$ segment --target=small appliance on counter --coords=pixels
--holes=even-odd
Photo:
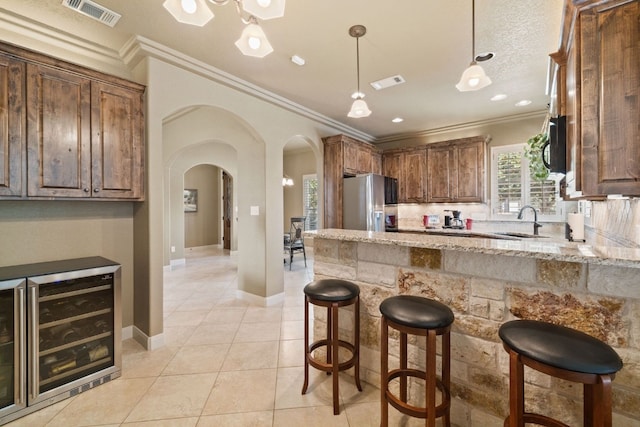
[[[434,214],[426,214],[428,215],[423,215],[423,226],[428,229],[432,229],[438,227],[436,226],[440,223],[439,216],[440,215]]]
[[[445,223],[443,228],[458,229],[464,229],[465,225],[463,221],[460,216],[462,211],[454,210],[445,210]],[[446,214],[446,212],[451,212],[451,215]]]
[[[385,205],[384,209],[385,213],[385,232],[398,232],[398,224],[397,209],[397,205]]]

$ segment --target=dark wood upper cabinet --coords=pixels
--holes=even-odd
[[[91,113],[92,121],[92,185],[94,194],[101,197],[130,198],[136,199],[142,197],[143,181],[143,145],[140,119],[142,115],[142,101],[139,93],[101,82],[92,82],[92,91]]]
[[[26,182],[25,152],[25,118],[26,110],[23,103],[24,79],[25,71],[24,63],[0,54],[0,196],[20,197],[23,193]]]
[[[427,203],[449,202],[460,203],[484,202],[485,162],[485,147],[486,143],[484,137],[473,137],[431,144],[427,145]]]
[[[398,179],[398,203],[420,203],[426,201],[426,150],[424,146],[414,148],[394,149],[383,152],[383,169],[384,175]]]
[[[91,197],[91,123],[90,110],[91,81],[81,76],[41,65],[27,64],[28,160],[28,196],[67,197]]]
[[[596,1],[568,2],[563,32],[563,43],[560,51],[552,56],[561,68],[565,66],[566,85],[563,89],[565,100],[563,113],[567,116],[567,197],[572,198],[602,198],[609,194],[640,195],[640,42],[640,1],[613,0],[609,1]]]
[[[0,43],[0,133],[0,196],[11,198],[50,198],[129,200],[142,200],[144,196],[144,137],[143,100],[144,86],[10,45]]]

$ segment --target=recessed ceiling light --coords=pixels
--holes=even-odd
[[[353,93],[352,92],[351,98],[353,99],[364,98],[365,96],[365,94],[361,92],[357,92],[357,91]]]
[[[515,106],[521,107],[524,106],[528,105],[532,103],[532,101],[524,99],[516,103]]]
[[[507,98],[507,95],[505,94],[497,94],[490,98],[491,101],[499,101],[503,100]]]
[[[495,56],[493,52],[486,52],[476,55],[475,60],[477,62],[483,62],[491,59]]]
[[[400,117],[397,117],[391,120],[393,121],[391,122],[395,123],[399,123],[403,122],[404,119]]]
[[[293,63],[298,65],[301,66],[305,65],[305,63],[306,61],[301,57],[297,55],[293,55],[291,58],[291,60]]]

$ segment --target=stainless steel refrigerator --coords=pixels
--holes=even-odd
[[[343,228],[347,229],[385,232],[385,218],[384,214],[385,196],[385,176],[374,174],[367,174],[354,177],[345,178],[343,184]]]

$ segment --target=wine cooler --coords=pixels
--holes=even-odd
[[[118,377],[121,370],[121,352],[120,265],[101,257],[75,259],[0,268],[0,425]]]

